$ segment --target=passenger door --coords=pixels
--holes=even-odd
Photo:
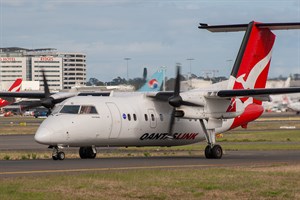
[[[111,102],[107,102],[106,104],[110,112],[111,123],[110,127],[111,126],[109,138],[112,139],[118,138],[119,137],[122,125],[121,115],[119,110],[115,103]]]

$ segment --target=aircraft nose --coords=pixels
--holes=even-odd
[[[51,144],[52,140],[52,132],[47,128],[42,128],[40,127],[37,131],[34,138],[36,142],[40,143],[41,144]]]

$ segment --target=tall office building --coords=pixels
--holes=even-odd
[[[86,81],[86,55],[81,53],[58,53],[55,49],[51,48],[35,49],[29,49],[14,47],[10,47],[6,48],[0,48],[0,81],[4,82],[13,81],[17,78],[21,78],[25,81],[39,81],[40,83],[41,89],[43,89],[42,75],[42,71],[44,71],[49,85],[50,90],[55,90],[68,89],[76,85],[85,85]]]
[[[79,86],[84,86],[86,83],[86,55],[81,53],[59,53],[59,56],[61,56],[63,60],[63,76],[64,78],[63,83],[64,89],[69,89],[74,86],[78,85]]]

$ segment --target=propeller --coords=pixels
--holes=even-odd
[[[180,65],[177,65],[176,68],[177,68],[174,91],[172,96],[168,98],[169,105],[170,104],[173,108],[171,114],[169,125],[168,133],[167,137],[170,139],[173,139],[173,129],[175,121],[176,113],[176,108],[177,108],[183,105],[188,106],[199,107],[203,107],[203,105],[201,105],[186,101],[184,101],[180,95]]]
[[[33,108],[42,106],[46,108],[50,111],[54,107],[56,103],[60,102],[62,100],[56,100],[52,97],[50,92],[49,87],[45,74],[44,70],[42,70],[42,74],[44,87],[44,98],[40,99],[40,101],[33,101],[31,102],[27,105],[22,108],[23,109],[25,110]]]
[[[182,101],[183,101],[181,96],[180,95],[180,65],[177,65],[175,84],[174,88],[174,92],[172,96],[170,97],[169,97],[168,101],[171,106],[173,106],[173,107],[170,118],[168,133],[167,137],[170,139],[173,139],[173,129],[175,120],[175,116],[176,108],[181,106]]]

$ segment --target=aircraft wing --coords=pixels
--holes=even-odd
[[[173,97],[174,92],[170,91],[164,91],[160,92],[155,92],[147,93],[147,95],[145,96],[152,98],[156,100],[163,101],[168,101],[168,100],[172,95]]]
[[[272,88],[252,89],[247,89],[227,90],[207,90],[201,92],[203,92],[205,97],[208,98],[224,98],[243,97],[251,97],[266,101],[270,100],[269,94],[270,95],[275,95],[293,93],[300,93],[300,87],[293,87],[291,88]],[[147,97],[149,97],[159,101],[168,101],[170,97],[174,95],[174,93],[169,91],[167,92],[166,92],[147,93]],[[189,92],[190,91],[186,92],[183,92],[188,94]],[[197,101],[197,99],[194,100]]]
[[[6,97],[23,98],[36,99],[40,99],[45,98],[45,93],[43,92],[0,92],[0,97]],[[110,92],[102,91],[104,92],[82,92],[72,93],[66,92],[50,93],[52,97],[52,95],[59,96],[63,96],[64,94],[68,97],[71,95],[69,94],[74,94],[73,96],[109,96]]]
[[[0,97],[8,97],[21,98],[25,98],[40,99],[45,97],[45,94],[42,92],[0,92]]]

